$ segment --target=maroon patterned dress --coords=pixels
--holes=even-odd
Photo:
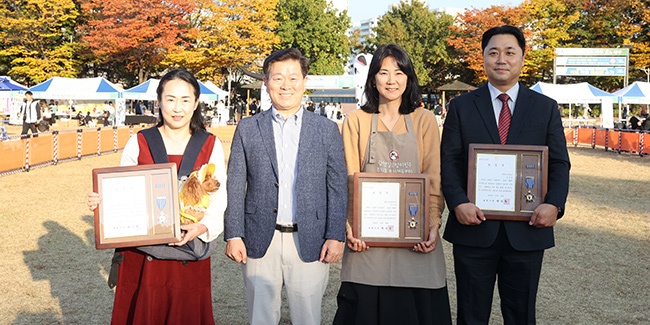
[[[118,282],[116,288],[111,324],[214,324],[211,290],[211,267],[210,258],[199,261],[190,261],[158,260],[133,248],[120,249],[124,259],[118,270]],[[204,144],[194,165],[194,171],[204,164],[208,163],[216,138],[211,134]],[[137,133],[140,151],[137,164],[154,164],[153,159],[146,141],[142,133]],[[175,162],[179,167],[183,156],[179,155],[168,155],[169,161]]]

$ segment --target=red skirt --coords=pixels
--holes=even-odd
[[[120,252],[125,256],[119,267],[117,283],[111,324],[214,324],[211,290],[211,264],[209,258],[201,261],[186,261],[158,260],[134,249],[125,249]]]

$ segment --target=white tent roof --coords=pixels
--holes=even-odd
[[[157,93],[156,91],[159,84],[160,79],[150,79],[145,82],[141,84],[134,87],[128,89],[123,92],[123,98],[127,99],[144,100],[157,100]]]
[[[597,88],[585,82],[574,84],[554,84],[539,82],[531,87],[529,87],[533,90],[543,94],[555,100],[560,104],[594,103],[601,103],[604,98],[608,98],[611,100],[615,99],[615,96]]]
[[[218,95],[218,99],[225,99],[225,97],[227,97],[229,93],[228,92],[221,89],[217,86],[211,81],[208,81],[203,84],[206,86],[206,87]]]
[[[74,78],[52,77],[46,81],[30,88],[34,95],[34,98],[45,99],[64,99],[87,100],[102,100],[117,99],[122,89],[118,86],[101,77],[91,78],[82,78],[78,79]]]
[[[157,90],[160,80],[158,79],[150,79],[145,82],[141,84],[126,90],[122,93],[123,98],[127,99],[146,100],[157,100]],[[217,100],[218,95],[205,84],[202,84],[199,80],[200,94],[200,100],[205,101],[213,101]]]
[[[638,82],[638,81],[631,84],[626,87],[615,92],[611,95],[617,96],[619,98],[619,102],[625,103],[640,104],[650,104],[650,83],[646,82]]]

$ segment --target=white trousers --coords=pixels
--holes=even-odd
[[[329,274],[329,265],[318,261],[306,263],[299,258],[298,233],[282,233],[276,230],[268,250],[262,258],[248,258],[246,264],[242,264],[243,277],[246,289],[249,323],[253,325],[265,324],[278,325],[281,315],[281,292],[283,285],[286,289],[288,302],[292,324],[309,325],[317,325],[321,323],[321,302],[327,285]]]

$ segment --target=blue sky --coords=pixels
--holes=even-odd
[[[391,5],[400,3],[400,0],[349,0],[349,14],[353,22],[376,17],[384,14],[388,10]],[[523,2],[520,0],[494,0],[490,1],[486,0],[426,0],[430,9],[451,7],[449,8],[486,8],[493,5],[518,5]]]

